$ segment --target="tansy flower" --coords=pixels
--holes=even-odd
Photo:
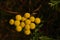
[[[16,26],[16,30],[17,32],[21,32],[22,31],[22,27],[20,26]]]
[[[23,16],[21,21],[25,21],[27,19],[24,17]]]
[[[24,32],[26,35],[30,35],[31,34],[31,30],[30,32],[31,28],[32,30],[36,28],[35,22],[37,24],[41,23],[41,19],[39,18],[35,18],[34,16],[30,16],[30,13],[25,13],[23,18],[21,15],[16,15],[15,18],[16,20],[15,21],[12,19],[11,18],[9,22],[12,26],[14,24],[16,26],[16,30],[17,32],[21,32],[23,28],[24,30],[25,28]]]
[[[30,24],[30,29],[35,29],[36,25],[33,23]]]
[[[26,23],[22,22],[20,24],[22,28],[26,25],[24,24]]]
[[[25,29],[30,29],[30,25],[25,25]]]
[[[30,19],[31,22],[34,22],[35,21],[35,17],[33,16],[31,16]]]
[[[32,22],[28,19],[26,20],[25,21],[26,24],[30,24]]]
[[[20,21],[21,19],[21,15],[17,15],[15,16],[16,20]]]
[[[16,20],[14,24],[15,26],[19,26],[20,25],[20,21],[18,21]]]
[[[14,24],[14,19],[10,19],[9,24],[12,25]]]
[[[36,24],[38,24],[42,21],[41,20],[40,18],[36,18],[35,21]]]
[[[29,18],[30,17],[30,13],[26,13],[25,12],[24,17]]]
[[[31,31],[29,30],[24,30],[24,32],[26,35],[30,35]]]

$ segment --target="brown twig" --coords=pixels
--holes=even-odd
[[[41,5],[38,7],[34,10],[33,9],[33,13],[37,11],[39,11],[39,10],[41,7]]]
[[[5,10],[7,9],[0,8],[2,10],[8,13],[13,14],[19,14],[19,12],[15,12],[10,10]]]

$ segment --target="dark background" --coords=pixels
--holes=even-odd
[[[21,14],[22,15],[26,12],[30,12],[31,14],[32,15],[40,17],[42,16],[43,18],[41,19],[45,21],[44,22],[43,24],[44,24],[42,28],[39,30],[43,31],[43,35],[47,36],[51,38],[58,39],[59,40],[60,38],[60,21],[59,23],[60,19],[59,21],[60,17],[60,11],[58,10],[60,7],[59,3],[58,5],[58,9],[56,11],[55,7],[54,10],[48,3],[51,1],[49,0],[0,0],[0,40],[30,40],[28,39],[32,36],[27,36],[23,34],[22,35],[22,31],[21,33],[16,32],[15,27],[10,25],[9,26],[8,20],[9,22],[9,19],[13,18],[14,20],[14,16],[17,14]],[[37,14],[32,14],[35,13]]]

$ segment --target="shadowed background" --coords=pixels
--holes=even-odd
[[[42,20],[46,21],[42,24],[44,24],[42,28],[39,30],[43,31],[43,35],[45,35],[52,38],[56,39],[59,38],[60,40],[60,27],[59,18],[59,14],[60,12],[55,10],[56,9],[52,9],[52,7],[48,4],[50,0],[0,0],[0,18],[1,16],[0,21],[0,40],[29,40],[31,36],[30,35],[28,36],[24,35],[21,31],[21,33],[16,32],[15,27],[10,25],[9,26],[8,20],[9,22],[9,19],[13,18],[14,20],[14,16],[17,14],[21,14],[23,16],[24,13],[26,12],[30,12],[31,14],[32,15],[40,17],[42,16],[43,17]],[[35,14],[32,13],[37,13]]]

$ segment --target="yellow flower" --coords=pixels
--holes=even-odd
[[[16,26],[16,30],[17,32],[21,32],[22,31],[22,27],[20,26]]]
[[[24,32],[26,35],[30,35],[31,31],[29,30],[24,30]]]
[[[20,21],[18,21],[16,20],[14,24],[16,25],[14,26],[19,26],[20,25]]]
[[[38,24],[42,21],[41,20],[40,18],[36,18],[35,21],[36,24]]]
[[[22,21],[25,21],[27,19],[24,17],[22,17]]]
[[[20,24],[22,28],[26,25],[24,24],[26,23],[22,22]]]
[[[21,15],[16,15],[15,19],[16,18],[17,21],[18,19],[20,22],[21,19]]]
[[[30,25],[25,25],[25,29],[30,29]]]
[[[9,24],[12,25],[14,24],[14,19],[10,19]]]
[[[36,25],[33,23],[30,24],[30,29],[35,29]]]
[[[35,17],[33,16],[30,17],[31,22],[34,22],[35,21]]]
[[[25,12],[24,17],[29,18],[30,17],[30,13],[26,13]]]
[[[32,22],[28,19],[26,20],[25,21],[26,24],[30,24]]]

